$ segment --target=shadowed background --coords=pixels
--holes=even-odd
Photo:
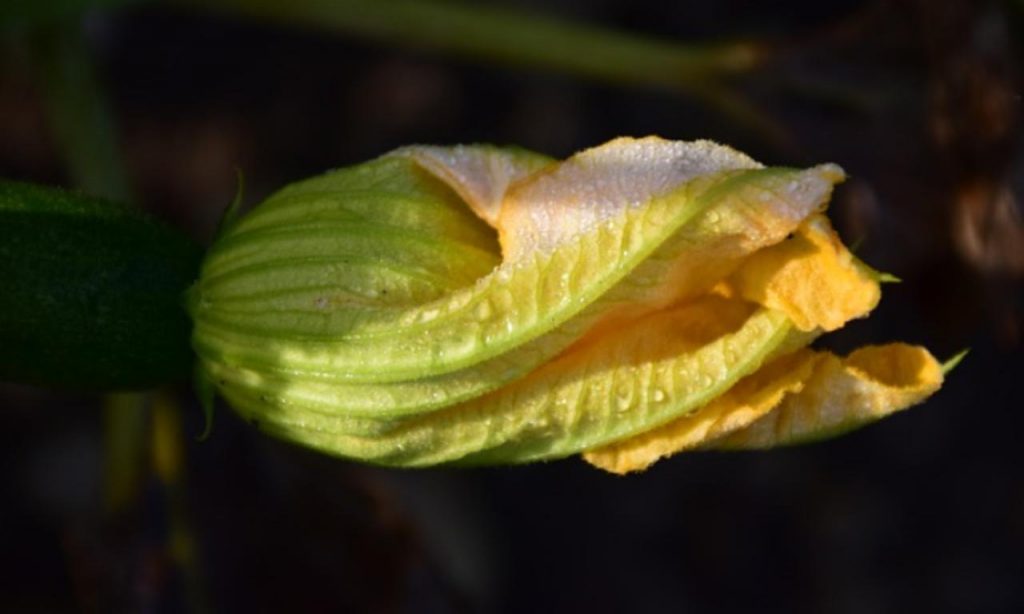
[[[885,297],[873,316],[829,337],[828,345],[844,352],[863,343],[903,340],[926,345],[942,360],[967,346],[972,353],[928,403],[837,441],[764,453],[679,455],[627,479],[605,475],[577,459],[509,469],[391,471],[360,466],[268,439],[220,405],[211,438],[197,444],[203,418],[187,383],[143,398],[76,395],[14,385],[0,385],[0,605],[2,611],[591,612],[765,611],[806,612],[1007,612],[1024,610],[1024,460],[1021,379],[1024,163],[1024,2],[901,1],[819,3],[571,1],[485,2],[501,13],[467,21],[412,23],[412,34],[301,11],[326,3],[217,1],[200,10],[188,2],[155,3],[109,0],[77,17],[62,12],[68,0],[48,9],[3,10],[0,31],[0,177],[81,188],[134,203],[206,244],[236,190],[236,167],[244,172],[248,206],[289,182],[368,159],[404,144],[485,142],[519,145],[560,157],[619,135],[710,138],[743,150],[766,164],[805,165],[834,160],[852,176],[832,201],[831,218],[865,261],[905,280],[883,288]],[[618,44],[603,35],[667,43],[597,68],[557,61],[557,53]],[[650,61],[695,47],[699,63],[651,71]],[[495,23],[536,33],[504,51]],[[339,2],[337,10],[358,13],[363,2]]]

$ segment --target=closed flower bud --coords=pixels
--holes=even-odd
[[[337,455],[393,466],[517,463],[583,454],[589,462],[616,473],[636,470],[683,449],[769,447],[833,435],[919,402],[941,386],[942,368],[925,349],[900,344],[865,348],[844,359],[806,348],[815,337],[865,315],[879,302],[879,275],[856,259],[841,243],[822,212],[843,171],[831,164],[808,169],[768,168],[727,147],[704,141],[689,143],[649,139],[618,139],[559,162],[521,150],[480,146],[404,148],[369,162],[287,186],[226,229],[209,252],[189,299],[201,378],[241,414],[269,433]]]

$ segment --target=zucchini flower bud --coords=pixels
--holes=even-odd
[[[925,349],[902,344],[864,348],[844,358],[806,348],[815,337],[868,314],[880,299],[879,275],[844,248],[823,212],[842,170],[831,163],[807,169],[768,168],[729,148],[706,141],[674,142],[651,138],[615,140],[558,162],[524,150],[477,146],[402,148],[375,160],[289,185],[227,228],[209,252],[189,299],[201,380],[267,433],[333,454],[389,466],[520,463],[582,453],[588,462],[617,474],[642,469],[661,457],[693,448],[760,448],[806,441],[845,431],[919,402],[941,387],[944,370]]]

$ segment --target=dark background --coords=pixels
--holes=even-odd
[[[1022,314],[1024,161],[1022,82],[1024,3],[1016,1],[745,2],[561,1],[516,3],[517,9],[684,43],[727,40],[756,42],[762,62],[726,82],[756,108],[761,129],[674,88],[602,81],[313,28],[157,5],[91,11],[80,21],[110,105],[136,203],[206,244],[236,187],[236,167],[244,171],[250,205],[285,183],[413,143],[512,142],[560,157],[619,135],[709,138],[733,145],[768,164],[840,163],[851,176],[832,202],[831,217],[866,261],[901,278],[870,319],[853,323],[827,342],[842,351],[867,342],[905,340],[926,345],[942,359],[967,346],[972,353],[928,403],[836,441],[765,453],[680,455],[627,479],[606,475],[575,459],[524,467],[460,470],[388,471],[328,458],[264,437],[221,406],[209,441],[196,443],[203,417],[187,385],[163,393],[145,428],[179,430],[180,471],[164,470],[148,453],[140,455],[127,502],[112,503],[100,398],[10,385],[0,386],[0,611],[443,612],[1024,612],[1024,490]],[[43,183],[73,184],[51,126],[26,32],[15,27],[0,38],[0,176]]]

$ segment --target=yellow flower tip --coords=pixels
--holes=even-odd
[[[828,353],[803,349],[780,357],[740,381],[727,392],[696,411],[645,433],[585,452],[584,460],[611,473],[622,474],[644,470],[658,460],[682,451],[694,449],[761,449],[820,440],[846,432],[922,401],[939,388],[943,378],[940,364],[923,348],[900,343],[879,346],[869,346],[856,351],[844,360]]]
[[[933,392],[941,385],[943,378],[942,365],[923,347],[900,343],[868,346],[859,349],[850,354],[845,361],[846,367],[859,378],[876,382],[882,386],[895,390],[907,390]]]
[[[739,294],[748,300],[785,312],[802,331],[817,330],[834,331],[850,320],[865,316],[878,304],[881,294],[879,286],[869,269],[861,265],[842,243],[824,215],[816,214],[802,224],[793,238],[765,249],[749,260],[731,279]]]
[[[899,343],[880,346],[870,346],[856,351],[844,360],[827,353],[820,353],[814,372],[799,393],[785,398],[779,406],[751,425],[719,440],[708,442],[707,447],[721,449],[759,449],[817,441],[842,434],[919,403],[939,389],[943,380],[941,366],[925,348]]]

